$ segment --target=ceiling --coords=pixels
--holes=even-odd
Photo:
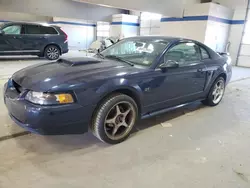
[[[74,0],[72,1],[82,2],[100,5],[104,6],[108,6],[112,7],[138,11],[145,12],[159,13],[165,16],[176,17],[182,17],[183,13],[183,9],[185,5],[185,4],[196,3],[200,2],[200,0],[126,0],[122,1],[118,0]]]

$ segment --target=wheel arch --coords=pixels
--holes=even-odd
[[[115,94],[118,93],[126,95],[132,98],[136,103],[138,108],[138,111],[140,114],[141,110],[141,98],[137,91],[136,90],[136,89],[128,87],[119,87],[121,88],[112,89],[114,90],[105,93],[101,96],[96,108],[107,98],[110,96]]]
[[[135,102],[137,105],[139,118],[141,114],[141,107],[142,109],[141,103],[141,99],[140,94],[136,91],[137,90],[132,88],[126,87],[121,87],[105,93],[101,96],[99,101],[98,101],[96,106],[93,111],[91,118],[91,122],[92,121],[95,114],[99,107],[106,99],[112,95],[119,94],[123,94],[128,96],[132,98]]]
[[[224,77],[222,78],[226,81],[224,82],[227,82],[227,77],[226,73],[222,72],[224,73],[221,73],[217,76],[215,80],[220,77]]]
[[[43,49],[42,55],[43,54],[44,56],[45,50],[48,46],[56,46],[58,49],[59,47],[60,55],[62,55],[62,50],[60,46],[61,45],[59,45],[55,43],[50,43],[46,45]]]

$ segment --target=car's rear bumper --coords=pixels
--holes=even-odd
[[[62,50],[62,54],[68,53],[69,49],[68,48],[68,42],[66,42],[62,45],[61,49],[62,47],[61,52]]]
[[[57,106],[46,106],[36,105],[29,102],[24,99],[13,89],[8,88],[6,83],[4,91],[4,101],[7,108],[11,117],[15,123],[29,131],[35,133],[50,135],[65,134],[78,134],[83,133],[88,131],[89,123],[91,118],[91,114],[93,107],[87,106],[82,106],[77,104]]]

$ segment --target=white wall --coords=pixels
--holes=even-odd
[[[205,39],[205,35],[207,23],[206,21],[181,21],[179,22],[171,22],[165,23],[163,22],[160,29],[161,29],[161,35],[184,38],[193,39],[201,42],[204,43]]]
[[[228,41],[228,37],[230,28],[230,25],[228,24],[221,23],[212,21],[208,21],[206,30],[205,39],[204,43],[210,47],[211,48],[218,52],[225,52]]]
[[[140,14],[140,34],[141,36],[150,35],[159,35],[160,33],[161,19],[162,15],[144,12]]]
[[[229,33],[228,42],[230,42],[230,44],[229,51],[232,58],[233,65],[234,64],[236,64],[238,60],[238,65],[242,66],[246,66],[245,63],[250,61],[250,59],[248,59],[248,61],[246,56],[241,56],[238,58],[237,56],[240,49],[241,42],[244,26],[243,20],[244,21],[245,20],[247,8],[248,0],[212,0],[215,2],[220,3],[220,4],[228,7],[234,10],[234,12],[232,20],[234,21],[237,20],[242,22],[239,24],[232,24]]]
[[[241,44],[240,44],[237,65],[246,67],[250,67],[250,39],[249,41],[250,35],[250,9],[248,9],[248,17],[247,15],[246,22],[244,30],[242,26],[241,25],[242,32],[243,34]],[[239,35],[235,35],[233,36],[237,36]]]
[[[228,41],[228,37],[230,29],[230,21],[233,15],[233,10],[223,6],[212,3],[205,3],[203,4],[189,5],[185,8],[184,13],[184,17],[179,19],[173,19],[169,18],[161,23],[161,34],[163,35],[180,37],[194,39],[206,44],[213,49],[220,52],[224,52],[226,48]]]
[[[52,19],[52,17],[44,16],[40,16],[24,13],[7,12],[0,12],[0,22],[3,21],[29,21],[34,22],[32,21],[46,22],[50,22]]]
[[[131,37],[139,35],[139,17],[134,15],[117,14],[112,16],[112,21],[110,29],[110,36],[115,37],[124,38]]]
[[[161,35],[171,36],[178,37],[188,38],[197,40],[203,43],[204,43],[207,24],[206,20],[199,21],[195,20],[196,21],[192,21],[176,20],[178,21],[162,22],[161,21],[161,26],[160,31]],[[201,4],[189,5],[185,8],[184,13],[184,17],[195,16],[202,16],[207,15],[209,14],[210,4],[205,3],[207,4]]]
[[[247,6],[248,0],[213,0],[213,2],[218,3],[224,6],[234,9],[245,8]]]
[[[67,33],[68,37],[68,41],[69,49],[77,49],[79,50],[88,49],[90,45],[96,38],[96,27],[93,25],[97,25],[93,22],[77,19],[72,19],[66,18],[54,17],[53,20],[53,25],[57,25],[61,27],[64,32]]]
[[[226,47],[228,43],[229,32],[230,30],[231,24],[227,23],[223,23],[223,21],[227,22],[228,20],[232,20],[233,16],[233,10],[229,8],[216,4],[210,3],[209,15],[220,19],[221,18],[226,20],[215,21],[217,20],[208,20],[207,24],[207,28],[205,38],[205,44],[206,44],[213,49],[218,52],[224,52],[226,51]]]

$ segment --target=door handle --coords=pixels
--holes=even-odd
[[[198,70],[197,68],[197,72],[204,72],[204,69],[203,68],[199,68]]]
[[[14,39],[21,39],[23,37],[19,36],[13,36]]]

